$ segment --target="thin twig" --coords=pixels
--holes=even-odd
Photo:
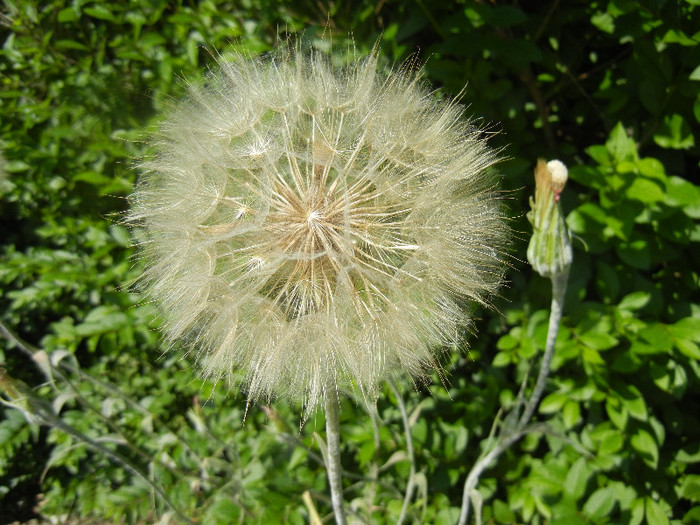
[[[322,525],[322,521],[315,506],[312,498],[308,490],[302,494],[302,498],[305,505],[309,513],[310,525]]]
[[[389,386],[397,400],[397,404],[401,413],[402,421],[406,438],[406,445],[408,457],[410,464],[409,478],[407,483],[405,495],[400,514],[397,520],[397,525],[401,525],[406,517],[407,510],[415,491],[415,479],[416,471],[415,460],[412,441],[411,430],[408,415],[402,397],[392,381],[388,381]]]

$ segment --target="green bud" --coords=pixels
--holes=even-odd
[[[571,236],[563,216],[559,199],[568,177],[567,167],[561,162],[557,160],[546,162],[539,158],[535,171],[536,190],[534,199],[530,198],[531,211],[527,215],[529,220],[533,227],[533,233],[528,247],[527,256],[529,262],[538,273],[544,277],[554,277],[567,274],[573,259],[573,254],[571,244]]]

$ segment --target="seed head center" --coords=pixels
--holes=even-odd
[[[310,226],[313,226],[313,223],[320,221],[322,218],[322,216],[319,210],[312,210],[308,215],[307,220]]]

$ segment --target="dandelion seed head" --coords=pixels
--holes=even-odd
[[[441,348],[456,342],[469,319],[465,299],[485,304],[503,279],[503,249],[508,235],[490,167],[498,160],[477,129],[463,118],[463,109],[457,103],[436,101],[412,71],[396,70],[384,75],[378,71],[376,54],[336,71],[322,55],[286,51],[267,58],[221,62],[206,86],[193,88],[188,98],[171,111],[154,141],[158,154],[142,163],[143,179],[133,195],[129,221],[146,232],[140,252],[146,264],[141,286],[163,309],[165,337],[171,342],[182,341],[194,350],[206,374],[242,385],[252,400],[282,397],[303,402],[310,411],[320,402],[328,388],[355,387],[371,400],[382,380],[399,373],[421,378],[438,367]]]

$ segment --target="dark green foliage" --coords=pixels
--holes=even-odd
[[[31,357],[3,341],[0,363],[12,377],[30,384],[38,398],[53,404],[63,422],[125,460],[118,462],[61,430],[28,423],[17,409],[0,407],[0,524],[29,518],[35,512],[140,524],[174,516],[148,483],[124,465],[134,465],[190,518],[204,524],[310,522],[302,496],[307,490],[322,515],[330,511],[325,475],[314,433],[323,434],[323,414],[311,418],[299,431],[299,407],[246,407],[244,397],[198,379],[189,359],[173,350],[163,356],[153,324],[157,314],[127,289],[140,270],[132,264],[129,234],[118,222],[137,177],[132,160],[147,151],[142,140],[160,112],[186,91],[186,81],[199,82],[219,51],[241,50],[255,54],[270,49],[277,38],[293,35],[321,48],[330,46],[342,61],[353,35],[357,54],[367,53],[378,41],[385,63],[401,62],[416,52],[439,96],[458,94],[487,129],[500,132],[491,139],[510,159],[501,164],[517,234],[511,282],[494,312],[481,312],[468,354],[454,352],[446,385],[437,378],[429,389],[402,388],[411,420],[417,470],[415,499],[407,523],[456,523],[464,480],[499,410],[513,405],[520,384],[544,348],[550,290],[524,263],[529,227],[525,219],[536,157],[559,158],[570,167],[570,181],[562,197],[577,248],[552,373],[537,417],[547,425],[515,446],[482,476],[483,520],[492,523],[700,523],[700,244],[700,168],[700,8],[697,1],[449,2],[292,1],[108,2],[6,0],[0,18],[0,146],[7,161],[8,179],[0,182],[0,320],[31,344],[44,350]],[[347,500],[364,521],[394,524],[400,511],[409,469],[398,403],[388,389],[378,403],[376,426],[364,408],[345,401],[340,414]],[[47,382],[48,360],[65,376]]]

